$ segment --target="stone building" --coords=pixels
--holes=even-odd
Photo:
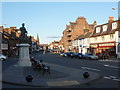
[[[16,55],[17,49],[16,44],[20,43],[19,42],[19,35],[20,37],[19,29],[18,29],[15,27],[12,27],[8,28],[3,28],[2,31],[2,54],[4,54],[8,56]]]
[[[88,24],[85,17],[78,17],[76,21],[74,22],[70,22],[70,24],[68,25],[66,25],[66,29],[63,31],[63,35],[62,39],[64,48],[64,52],[73,51],[72,42],[73,41],[80,35],[81,35],[87,32],[92,32],[95,25],[97,24],[96,21],[92,24]]]

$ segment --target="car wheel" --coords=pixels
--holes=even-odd
[[[88,58],[91,60],[91,57]]]

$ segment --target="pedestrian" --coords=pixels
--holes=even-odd
[[[105,60],[105,57],[106,55],[104,50],[102,54],[102,59]]]

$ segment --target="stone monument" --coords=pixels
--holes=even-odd
[[[20,29],[21,33],[20,38],[20,44],[16,45],[19,47],[19,57],[18,66],[28,67],[32,65],[31,64],[29,54],[29,48],[30,44],[29,46],[28,42],[27,32],[24,26],[26,25],[23,23],[21,28]]]

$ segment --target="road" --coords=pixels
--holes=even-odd
[[[73,87],[75,88],[118,88],[118,82],[120,82],[120,77],[118,73],[118,71],[120,68],[119,64],[120,62],[114,61],[115,60],[111,61],[94,60],[87,60],[81,59],[71,58],[59,56],[58,54],[49,53],[45,54],[42,54],[42,52],[38,52],[38,53],[33,54],[30,56],[34,56],[36,60],[42,60],[47,64],[51,63],[60,65],[74,68],[78,69],[82,69],[92,71],[100,74],[103,78],[94,82],[89,85],[83,85]],[[19,61],[14,58],[10,58],[2,63],[3,67],[3,71],[8,68],[10,68],[8,67],[14,64],[18,62],[16,61]],[[12,85],[11,85],[3,84],[3,87],[9,87],[7,88],[15,87]],[[16,87],[20,87],[21,86],[14,86]]]

